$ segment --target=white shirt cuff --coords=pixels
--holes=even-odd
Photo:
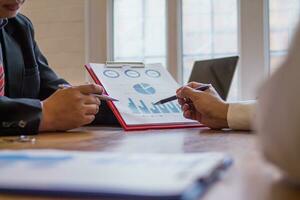
[[[251,126],[253,117],[254,117],[255,105],[256,101],[243,101],[245,102],[231,103],[230,102],[229,107],[227,115],[228,127],[234,130],[251,130]]]

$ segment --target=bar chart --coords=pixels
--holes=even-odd
[[[143,100],[139,100],[135,101],[131,98],[128,98],[129,104],[128,102],[128,107],[134,115],[135,114],[168,114],[181,113],[181,109],[178,103],[171,102],[161,105],[154,105],[153,101],[151,104],[147,105]]]

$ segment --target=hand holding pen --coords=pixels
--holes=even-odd
[[[182,108],[184,117],[188,119],[196,120],[205,125],[211,128],[215,129],[228,128],[227,119],[228,107],[229,107],[228,103],[224,102],[213,87],[213,86],[207,84],[208,88],[204,93],[204,91],[197,89],[202,87],[206,85],[204,84],[193,82],[187,86],[180,88],[177,92],[178,101]]]
[[[103,89],[101,86],[94,84],[84,84],[86,85],[72,86],[59,86],[64,88],[56,91],[51,95],[47,98],[41,102],[42,106],[42,115],[40,124],[39,128],[39,132],[48,131],[63,131],[73,129],[91,123],[95,119],[95,115],[99,112],[99,107],[101,103],[100,99],[90,94],[95,94],[99,95],[103,93]]]
[[[178,99],[178,96],[176,95],[169,97],[161,100],[155,103],[154,105],[163,104],[173,101]],[[198,86],[198,87],[194,89],[200,91],[205,91],[209,89],[210,87],[210,85],[200,85],[202,86]]]
[[[104,94],[98,95],[100,94],[90,94],[95,97],[96,97],[100,100],[107,101],[119,101],[116,99],[111,97]],[[59,85],[59,88],[63,89],[66,88],[70,88],[73,86],[66,84],[63,84]]]

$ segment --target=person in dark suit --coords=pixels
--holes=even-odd
[[[58,77],[49,67],[46,59],[41,52],[34,38],[34,30],[31,22],[27,17],[17,12],[26,0],[0,0],[0,67],[0,135],[21,135],[35,134],[46,131],[63,131],[75,128],[91,123],[94,119],[99,110],[100,100],[92,95],[93,93],[97,94],[101,94],[103,90],[100,86],[94,84],[84,85],[63,89],[59,89],[60,84],[68,84],[66,81]]]

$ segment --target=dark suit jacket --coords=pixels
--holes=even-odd
[[[39,49],[34,39],[34,33],[33,26],[30,20],[26,17],[18,13],[17,17],[8,20],[8,24],[0,31],[0,40],[2,45],[3,59],[5,70],[6,81],[5,84],[5,97],[0,97],[0,135],[20,135],[37,134],[42,113],[42,110],[40,100],[43,100],[55,92],[58,88],[59,84],[67,83],[66,81],[58,77],[49,67],[46,59]],[[105,106],[100,110],[102,110],[100,118],[97,122],[115,122],[115,118],[111,116],[110,110]]]

